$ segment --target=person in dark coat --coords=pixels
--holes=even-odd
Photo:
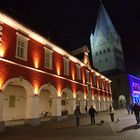
[[[109,111],[111,122],[114,122],[114,117],[115,111],[112,105],[109,106]]]
[[[78,107],[77,105],[75,111],[74,109],[74,113],[76,120],[76,126],[79,127],[80,123],[80,116],[81,114],[79,105]]]
[[[139,111],[140,113],[140,107],[136,102],[133,107],[133,109],[136,119],[137,124],[139,124],[140,120]]]
[[[94,124],[95,124],[95,114],[97,114],[97,111],[93,108],[92,104],[89,110],[89,114],[91,119],[91,125]]]

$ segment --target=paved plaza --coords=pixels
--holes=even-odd
[[[29,140],[27,139],[34,140],[84,140],[140,140],[140,126],[136,125],[136,121],[134,116],[133,114],[129,115],[127,114],[126,110],[117,110],[115,114],[115,122],[111,124],[109,116],[107,112],[98,113],[96,117],[96,124],[91,126],[90,123],[90,119],[88,115],[82,116],[81,118],[80,127],[78,128],[76,127],[74,118],[72,118],[59,122],[56,123],[52,122],[45,122],[39,126],[33,127],[26,125],[22,125],[7,127],[5,132],[1,134],[0,135],[0,140]],[[104,119],[104,123],[100,123],[102,119],[103,121]],[[119,121],[117,123],[117,119],[118,117]]]

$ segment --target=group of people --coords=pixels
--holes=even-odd
[[[91,125],[94,124],[95,124],[95,116],[97,113],[97,112],[93,106],[92,104],[88,111],[87,106],[85,108],[86,114],[89,113],[91,121]],[[137,124],[139,124],[140,122],[140,114],[139,116],[140,112],[140,105],[136,103],[132,106],[132,115],[134,111],[134,113],[136,120]],[[80,115],[81,117],[80,107],[78,106],[77,105],[75,111],[74,109],[74,113],[76,120],[76,126],[79,127],[80,123]],[[115,115],[115,111],[112,105],[110,105],[108,110],[109,112],[111,122],[114,122],[115,121],[114,116]]]
[[[91,125],[94,124],[95,124],[95,116],[97,113],[97,112],[93,106],[92,104],[91,106],[88,111],[86,106],[85,108],[86,114],[87,112],[87,110],[90,116],[91,121]],[[76,119],[76,123],[77,127],[79,127],[80,121],[80,114],[81,116],[80,107],[78,106],[76,106],[76,108],[74,112],[75,117]],[[114,122],[114,110],[113,106],[110,105],[109,107],[109,111],[110,117],[112,122]]]
[[[97,111],[94,109],[92,105],[91,105],[90,109],[88,111],[89,114],[91,119],[91,125],[94,124],[95,124],[95,114],[97,114]],[[74,112],[75,117],[76,119],[76,123],[77,127],[79,127],[80,121],[80,114],[81,116],[80,107],[78,106],[76,106],[76,108]],[[87,107],[85,107],[85,110],[87,114]]]
[[[140,114],[139,116],[140,112],[140,105],[137,103],[133,103],[135,104],[127,104],[126,106],[128,113],[129,114],[133,114],[134,113],[136,120],[137,124],[139,124],[140,122]]]

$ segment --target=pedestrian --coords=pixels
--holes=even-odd
[[[109,111],[111,122],[114,122],[114,117],[115,111],[112,105],[109,106]]]
[[[130,104],[126,104],[126,108],[129,115],[130,113],[131,110],[130,109]]]
[[[85,105],[85,111],[87,115],[87,105]]]
[[[139,111],[140,113],[140,107],[136,102],[133,107],[134,115],[135,115],[137,124],[139,124],[140,120]]]
[[[79,127],[80,123],[80,116],[81,114],[79,105],[78,107],[77,105],[75,111],[74,109],[74,113],[76,120],[76,126]]]
[[[130,110],[132,115],[133,113],[133,106],[134,106],[132,102],[130,105]]]
[[[97,114],[97,112],[93,107],[93,106],[92,104],[89,110],[89,114],[91,119],[91,125],[94,124],[95,124],[95,114]]]

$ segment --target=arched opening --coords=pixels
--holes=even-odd
[[[76,106],[77,104],[80,108],[81,113],[85,113],[85,110],[86,100],[84,100],[84,96],[83,92],[79,91],[76,93]]]
[[[29,112],[28,102],[27,101],[28,97],[34,96],[33,95],[33,89],[31,84],[26,80],[20,77],[21,78],[13,78],[6,81],[2,88],[2,90],[4,94],[3,113],[3,120],[5,121],[22,120],[28,118],[29,116],[28,112]]]
[[[125,108],[126,106],[126,99],[124,95],[120,95],[118,99],[118,104],[119,108]]]
[[[73,100],[72,91],[68,88],[66,88],[62,90],[61,101],[61,110],[62,116],[64,116],[68,115],[73,114]]]
[[[54,103],[57,96],[57,92],[54,86],[49,84],[46,84],[42,86],[41,87],[39,91],[39,115],[41,119],[42,117],[42,120],[50,120],[51,117],[56,115],[56,111],[55,113],[57,106],[56,108],[56,104]]]

